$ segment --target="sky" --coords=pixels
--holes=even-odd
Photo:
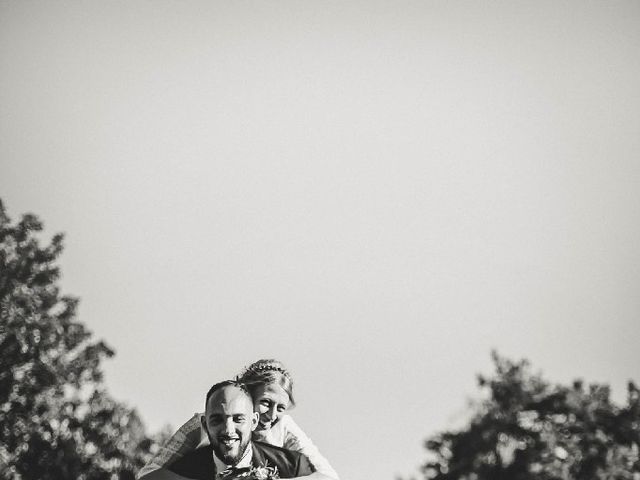
[[[480,397],[475,374],[491,372],[491,349],[513,359],[526,358],[551,381],[566,382],[576,378],[611,384],[615,400],[623,400],[628,379],[640,380],[640,55],[640,3],[632,1],[441,2],[317,1],[246,2],[152,1],[0,2],[0,195],[12,219],[31,211],[45,220],[45,237],[65,231],[65,251],[61,260],[63,291],[81,297],[79,319],[117,351],[104,365],[107,387],[115,397],[137,408],[151,431],[180,424],[201,408],[209,385],[232,376],[257,358],[279,358],[294,376],[297,405],[291,414],[345,480],[387,479],[414,474],[427,457],[422,442],[439,431],[460,426],[469,415],[468,400]]]

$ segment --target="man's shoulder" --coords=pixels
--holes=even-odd
[[[253,441],[254,455],[255,462],[262,465],[278,467],[281,478],[287,478],[308,475],[313,473],[313,468],[305,455],[299,452],[257,441]]]
[[[303,454],[299,452],[291,450],[281,447],[270,444],[262,441],[258,441],[254,440],[252,442],[254,449],[258,451],[266,456],[270,456],[279,457],[283,456],[287,458],[297,458]]]
[[[214,471],[213,455],[211,446],[204,446],[186,454],[186,455],[166,467],[171,471],[189,479],[209,479]]]

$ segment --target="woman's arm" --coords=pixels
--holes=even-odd
[[[297,451],[304,454],[308,458],[316,471],[312,474],[303,478],[309,480],[339,480],[338,474],[331,466],[327,459],[320,453],[318,449],[308,436],[305,434],[289,415],[285,415],[281,420],[285,429],[284,448]]]
[[[138,473],[136,478],[139,480],[157,480],[177,478],[183,478],[163,469],[197,448],[201,440],[201,424],[200,420],[201,414],[195,414],[192,418],[180,427],[160,449],[154,456]],[[150,475],[154,472],[159,472],[154,475]]]

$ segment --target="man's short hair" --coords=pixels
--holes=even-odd
[[[205,402],[205,412],[210,398],[214,393],[226,387],[231,386],[235,387],[241,390],[252,400],[252,396],[244,383],[234,380],[224,380],[213,385],[209,390],[206,395]]]

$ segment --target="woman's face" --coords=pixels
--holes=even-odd
[[[258,431],[271,429],[277,423],[283,413],[288,409],[290,402],[289,396],[283,388],[276,384],[260,385],[255,391],[254,402],[254,409],[259,415],[259,421],[256,430]]]

